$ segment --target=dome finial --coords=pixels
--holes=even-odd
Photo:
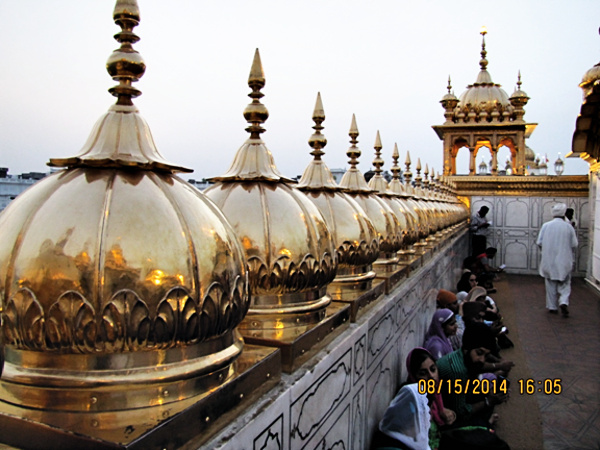
[[[452,90],[451,80],[451,76],[449,74],[448,79],[448,84],[447,88],[448,90],[448,94],[452,94],[451,90]]]
[[[144,74],[146,67],[141,55],[133,49],[132,44],[138,42],[139,38],[132,30],[140,23],[140,15],[137,0],[117,0],[113,13],[113,18],[116,24],[121,27],[121,31],[114,36],[115,40],[121,44],[120,48],[113,51],[106,64],[107,71],[113,79],[120,84],[109,89],[110,93],[117,98],[117,105],[132,105],[132,99],[141,95],[141,91],[132,86],[132,82],[138,81]]]
[[[421,171],[421,165],[420,156],[417,161],[416,169],[417,173],[415,177],[415,183],[417,187],[420,187],[421,185],[422,178],[420,173]]]
[[[313,150],[309,153],[314,156],[314,160],[320,160],[324,153],[321,149],[325,147],[327,143],[326,137],[320,133],[324,128],[321,124],[325,119],[325,115],[320,94],[320,91],[317,96],[316,102],[312,118],[316,125],[312,127],[315,131],[310,137],[308,143]]]
[[[316,131],[310,137],[308,141],[309,146],[314,149],[309,153],[315,157],[307,167],[298,183],[297,187],[301,189],[321,191],[325,189],[330,189],[337,190],[338,187],[329,169],[320,157],[326,153],[322,149],[327,144],[327,140],[321,132],[324,128],[321,124],[325,119],[325,115],[320,93],[318,92],[312,118],[315,124],[312,128]]]
[[[360,157],[361,153],[360,149],[356,145],[358,142],[357,138],[359,134],[356,122],[355,114],[353,114],[352,119],[351,126],[349,132],[351,146],[349,148],[346,154],[350,159],[349,163],[352,169],[356,169],[358,162],[357,158]]]
[[[397,180],[399,180],[400,167],[398,164],[399,157],[399,153],[397,143],[395,143],[392,155],[393,164],[390,170],[392,174],[392,179]]]
[[[375,168],[374,172],[378,175],[382,174],[382,169],[380,168],[384,165],[384,161],[381,157],[381,153],[382,145],[379,131],[378,129],[376,136],[374,147],[375,151],[375,158],[373,161],[373,165]]]
[[[408,150],[405,162],[406,169],[404,172],[404,176],[406,185],[410,185],[412,180],[412,173],[410,170],[411,163],[410,154]]]
[[[481,53],[480,53],[482,58],[480,61],[480,66],[482,70],[486,70],[488,62],[486,58],[487,52],[485,48],[485,36],[487,33],[487,28],[483,25],[479,33],[482,35],[482,48]]]
[[[252,98],[252,102],[245,109],[243,114],[247,122],[251,124],[246,130],[251,134],[250,138],[259,139],[261,134],[266,130],[260,125],[267,120],[269,115],[267,108],[259,101],[264,95],[260,91],[265,85],[265,78],[258,47],[254,56],[248,80],[248,84],[252,91],[248,96]]]

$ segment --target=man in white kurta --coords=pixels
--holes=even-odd
[[[578,243],[574,228],[564,219],[567,206],[563,203],[558,203],[552,209],[552,220],[543,224],[538,235],[537,242],[542,254],[539,272],[545,279],[546,295],[546,306],[550,313],[557,313],[560,306],[563,316],[567,317],[569,313],[568,308],[571,289],[571,274],[573,263],[573,250],[577,248]]]

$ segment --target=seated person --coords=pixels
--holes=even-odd
[[[458,292],[468,292],[472,289],[477,286],[477,277],[474,273],[470,272],[464,272],[458,282],[456,287]]]
[[[450,379],[450,385],[454,386],[456,382],[463,386],[463,392],[456,389],[446,389],[442,392],[445,405],[456,413],[457,417],[456,426],[474,425],[489,426],[489,421],[495,405],[505,402],[509,394],[499,391],[487,394],[481,402],[469,403],[469,395],[464,390],[468,379],[472,387],[474,382],[485,369],[486,357],[497,348],[496,340],[490,328],[480,323],[467,324],[464,335],[462,348],[440,358],[437,362],[440,379],[445,381]]]
[[[418,450],[430,448],[429,441],[430,415],[427,396],[418,392],[418,385],[414,383],[404,385],[390,404],[383,416],[374,435],[371,446],[371,450],[384,449]]]
[[[478,280],[478,284],[486,288],[490,293],[495,291],[493,284],[493,280],[496,279],[496,274],[503,270],[492,266],[491,265],[491,261],[495,256],[497,252],[497,249],[493,247],[488,247],[485,252],[478,255],[476,255],[476,260],[472,270],[476,275]]]
[[[449,338],[456,334],[458,327],[454,313],[450,309],[438,309],[434,314],[429,328],[425,338],[424,348],[428,350],[433,356],[435,360],[453,351],[452,343]]]
[[[433,380],[437,383],[439,382],[439,376],[436,364],[432,356],[426,349],[418,347],[412,350],[409,354],[406,360],[406,365],[408,372],[407,383],[418,383],[420,379],[426,381]],[[432,449],[439,447],[440,433],[441,428],[452,424],[456,418],[456,414],[452,411],[444,407],[441,393],[427,394],[428,403],[431,417],[429,435],[429,444]]]
[[[460,348],[462,343],[462,337],[465,326],[463,321],[461,304],[463,299],[459,299],[457,295],[447,290],[439,289],[437,297],[437,304],[438,308],[446,308],[450,310],[454,313],[457,325],[457,333],[449,337],[453,350]]]
[[[486,315],[485,320],[489,320],[493,321],[501,318],[498,313],[498,309],[495,302],[487,295],[487,291],[483,287],[477,286],[470,291],[465,299],[465,302],[469,302],[478,301],[485,305],[485,309]]]

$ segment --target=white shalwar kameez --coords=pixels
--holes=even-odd
[[[573,250],[577,248],[578,242],[574,229],[569,222],[565,221],[562,217],[556,217],[550,221],[543,224],[538,235],[537,244],[541,249],[542,254],[539,272],[545,279],[546,291],[546,308],[555,312],[561,304],[569,305],[569,298],[571,290],[571,273],[573,265]]]

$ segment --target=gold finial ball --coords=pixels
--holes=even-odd
[[[268,110],[264,104],[260,103],[253,103],[248,104],[243,113],[244,117],[248,123],[264,123],[268,119],[269,115]]]
[[[123,80],[137,81],[144,75],[146,68],[145,62],[140,54],[136,51],[132,49],[129,51],[126,49],[121,48],[114,51],[108,59],[106,64],[106,68],[111,77],[116,81]]]

